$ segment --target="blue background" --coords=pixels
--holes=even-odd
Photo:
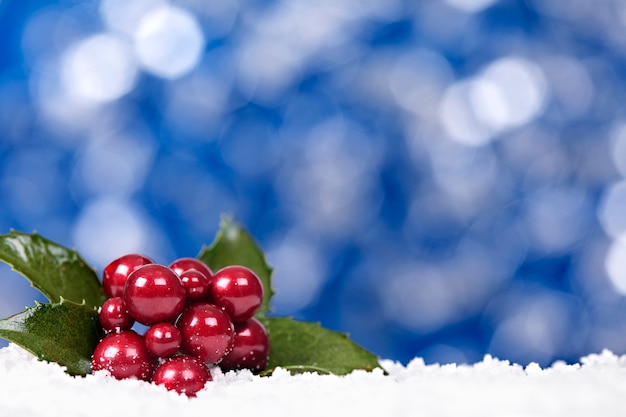
[[[626,71],[626,4],[619,0],[591,3],[583,0],[265,1],[29,1],[0,0],[0,230],[33,231],[78,250],[98,272],[119,254],[141,252],[163,263],[196,254],[213,240],[222,213],[230,213],[255,236],[275,270],[275,315],[291,315],[342,331],[378,355],[405,363],[417,355],[429,362],[476,362],[486,353],[524,364],[574,360],[605,348],[626,353],[626,181]],[[15,314],[41,297],[5,265],[0,268],[0,316]]]

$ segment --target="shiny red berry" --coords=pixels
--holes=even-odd
[[[114,297],[106,300],[103,304],[99,312],[99,322],[105,331],[113,331],[126,330],[131,328],[135,321],[127,310],[122,297]]]
[[[177,326],[181,333],[182,337],[181,350],[189,354],[195,356],[207,363],[217,363],[232,350],[234,335],[234,327],[229,317],[222,310],[215,306],[207,303],[197,303],[187,306],[177,321]]]
[[[200,271],[203,274],[210,280],[212,278],[213,274],[212,270],[203,262],[198,259],[189,257],[185,257],[174,260],[169,266],[172,270],[178,274],[179,276],[186,271],[193,269]]]
[[[178,275],[168,267],[158,264],[149,264],[138,268],[130,274],[126,282],[124,292],[124,299],[128,312],[138,322],[145,325],[150,325],[160,322],[174,321],[183,309],[185,305],[186,297],[185,289]]]
[[[263,324],[254,317],[245,322],[235,324],[235,335],[233,348],[231,352],[221,361],[219,365],[223,370],[248,369],[256,373],[263,371],[267,365],[270,350],[268,334]]]
[[[243,266],[235,265],[231,265],[223,268],[216,272],[211,280],[210,293],[211,302],[219,306],[224,309],[234,322],[246,321],[254,315],[258,310],[263,300],[263,288],[262,283],[258,276],[250,269]]]
[[[103,271],[103,278],[102,280],[104,292],[108,298],[122,296],[125,283],[130,273],[141,266],[154,263],[154,261],[147,257],[139,254],[127,254],[116,259],[107,265]]]
[[[181,345],[182,337],[180,332],[177,327],[170,323],[165,322],[163,323],[158,323],[151,326],[144,335],[146,347],[151,354],[160,358],[166,358],[172,356],[177,353]]]
[[[205,274],[195,269],[190,269],[179,274],[186,291],[187,302],[207,301],[207,295],[209,290],[210,280]]]
[[[155,361],[146,348],[143,337],[132,330],[125,330],[118,333],[112,333],[101,340],[95,349],[91,359],[91,366],[93,371],[107,370],[114,378],[119,379],[134,378],[142,380],[147,380],[151,377]]]
[[[212,381],[211,375],[205,364],[196,357],[183,355],[171,358],[160,364],[156,369],[151,380],[158,385],[162,385],[168,390],[174,390],[180,394],[184,394],[190,397],[195,397],[197,392],[203,388],[208,381]]]

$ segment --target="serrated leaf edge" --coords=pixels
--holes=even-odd
[[[95,311],[99,310],[96,307],[88,305],[83,299],[83,303],[77,303],[71,300],[60,297],[60,301],[53,303],[42,303],[36,300],[34,306],[26,307],[23,311],[1,319],[0,322],[11,319],[16,316],[27,314],[32,314],[32,311],[41,306],[47,306],[51,308],[65,304],[72,304],[76,306],[84,306]],[[36,352],[27,346],[14,342],[10,342],[19,346],[26,351],[30,353],[39,360],[50,363],[53,362],[59,365],[67,373],[72,376],[83,376],[87,373],[69,373],[69,367],[58,362],[52,361],[45,359],[45,354]]]
[[[48,243],[59,246],[76,256],[80,262],[84,264],[84,266],[92,271],[97,276],[95,269],[84,260],[76,248],[69,248],[57,242],[51,240],[40,234],[35,229],[30,233],[19,231],[11,227],[8,234],[0,234],[0,238],[8,236],[12,234],[20,236],[37,237]],[[4,259],[0,259],[1,262],[9,266],[12,271],[20,275],[29,283],[30,287],[35,289],[41,293],[51,304],[58,304],[58,300],[43,288],[33,282],[29,276],[29,272],[18,269],[15,264]],[[84,297],[81,304],[86,304],[86,300]],[[76,304],[80,303],[74,302]]]

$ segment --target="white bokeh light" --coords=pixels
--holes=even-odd
[[[103,119],[96,116],[100,107],[99,103],[84,100],[73,95],[64,86],[62,80],[62,67],[55,62],[46,62],[39,65],[31,77],[30,88],[42,124],[57,134],[52,136],[54,140],[64,143],[71,143],[79,137],[76,133],[92,127]]]
[[[626,177],[626,122],[622,122],[615,127],[612,132],[611,137],[611,155],[613,162],[615,166],[622,176],[622,177]]]
[[[243,8],[242,22],[248,26],[236,52],[238,62],[238,79],[243,92],[249,96],[265,102],[274,102],[299,76],[303,67],[309,64],[327,65],[336,60],[343,62],[354,53],[348,45],[351,41],[350,36],[354,23],[356,8],[345,7],[345,3],[326,0],[315,2],[295,0],[287,2],[281,2],[260,12],[256,8],[252,14]],[[371,1],[359,4],[358,11],[364,13],[371,11],[376,2]],[[380,8],[388,12],[393,10],[395,2],[388,1]]]
[[[470,219],[479,214],[488,206],[495,203],[502,191],[504,183],[501,178],[503,174],[495,154],[488,148],[471,148],[448,141],[442,141],[440,145],[432,146],[429,150],[430,162],[433,168],[433,178],[436,185],[448,198],[460,218]]]
[[[102,0],[100,4],[100,13],[106,25],[112,30],[128,35],[132,35],[137,28],[139,23],[144,16],[151,11],[166,4],[166,0],[135,0],[131,1],[123,0]]]
[[[285,165],[277,181],[279,196],[284,203],[294,207],[294,213],[308,230],[318,235],[322,234],[332,236],[350,235],[363,228],[373,219],[382,200],[381,188],[372,174],[379,162],[379,155],[376,143],[361,132],[357,126],[347,123],[340,119],[332,119],[310,129],[302,142],[305,146],[298,153],[300,155]]]
[[[275,247],[268,250],[268,257],[273,264],[281,265],[280,271],[276,270],[273,280],[273,285],[277,292],[273,298],[273,306],[284,314],[293,314],[304,308],[317,299],[324,283],[327,273],[317,247],[306,238],[296,232],[287,236]]]
[[[478,76],[461,80],[451,85],[446,91],[439,104],[439,118],[446,132],[452,140],[471,146],[479,146],[490,142],[497,135],[507,130],[525,125],[543,113],[548,96],[547,83],[540,68],[529,60],[516,57],[504,57],[492,63]]]
[[[120,256],[127,253],[153,253],[147,246],[155,242],[150,237],[150,232],[147,224],[143,219],[144,215],[126,201],[113,198],[101,198],[93,201],[82,210],[74,227],[73,238],[76,246],[89,262],[95,265],[103,266]]]
[[[488,143],[491,139],[491,133],[487,127],[480,123],[473,111],[470,101],[470,94],[472,86],[472,81],[463,80],[452,85],[447,89],[440,102],[439,109],[439,115],[444,128],[451,139],[459,143],[470,146],[479,146]]]
[[[130,91],[135,83],[137,72],[137,65],[130,45],[124,40],[116,35],[109,33],[102,33],[84,39],[66,51],[61,60],[61,82],[66,91],[71,95],[79,99],[94,102],[108,102],[118,99]]]
[[[185,10],[170,6],[164,6],[155,9],[146,14],[141,20],[134,34],[135,50],[140,63],[145,70],[155,75],[169,79],[176,79],[186,74],[196,67],[201,57],[205,42],[203,33],[195,17]]]
[[[505,57],[491,64],[477,80],[472,89],[470,97],[472,106],[479,121],[490,128],[498,131],[520,126],[532,120],[542,112],[547,94],[546,82],[540,69],[530,61],[515,57]]]
[[[428,263],[400,262],[389,266],[379,273],[381,286],[379,290],[381,295],[382,305],[381,314],[391,321],[414,333],[425,334],[454,323],[474,311],[480,311],[484,305],[510,276],[515,265],[503,257],[493,257],[493,251],[478,242],[469,239],[460,243],[455,254],[443,260]]]
[[[460,301],[455,298],[455,293],[449,290],[450,278],[437,268],[424,265],[404,265],[391,270],[388,276],[384,277],[386,282],[384,289],[382,313],[390,320],[416,333],[428,333],[448,324],[458,318]]]
[[[605,192],[598,208],[598,217],[605,232],[610,236],[616,238],[626,235],[626,181],[621,181],[610,186]]]
[[[531,360],[541,362],[548,360],[557,352],[562,352],[570,348],[586,330],[585,322],[571,313],[580,310],[576,299],[570,295],[553,291],[545,291],[529,294],[525,297],[517,295],[506,301],[511,305],[502,311],[492,337],[488,351],[497,356],[507,355],[513,360],[519,363],[527,363]]]
[[[605,260],[605,267],[607,274],[614,289],[619,293],[626,296],[626,241],[622,239],[616,239],[611,245],[607,253]]]
[[[486,8],[491,6],[500,0],[444,0],[449,4],[454,7],[467,12],[474,13],[480,12]]]
[[[389,71],[387,80],[389,89],[399,106],[417,115],[432,118],[437,109],[431,104],[438,101],[446,87],[452,79],[452,70],[446,58],[435,51],[424,49],[412,49],[400,56],[394,64],[393,68]]]
[[[545,188],[533,194],[526,199],[524,215],[521,219],[523,223],[521,229],[525,231],[530,242],[536,249],[547,252],[567,250],[573,245],[582,240],[587,230],[588,224],[585,220],[593,216],[593,207],[590,200],[584,191],[574,187],[560,186],[552,188]]]

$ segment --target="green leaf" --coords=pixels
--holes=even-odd
[[[85,302],[90,306],[97,307],[101,305],[106,298],[97,275],[76,252],[44,238],[37,233],[29,234],[14,231],[5,235],[0,235],[0,260],[10,264],[12,268],[21,274],[50,301],[54,303],[60,302],[61,298],[79,303]]]
[[[275,367],[285,368],[293,373],[316,372],[321,374],[330,373],[340,375],[345,375],[357,369],[362,369],[370,371],[375,368],[380,367],[377,356],[359,346],[350,340],[347,335],[324,328],[316,323],[297,321],[290,318],[265,318],[261,320],[267,328],[270,339],[270,357],[266,374],[271,373]]]
[[[91,372],[90,359],[95,347],[102,335],[102,331],[98,321],[98,313],[94,308],[83,304],[77,304],[70,301],[62,300],[57,304],[38,304],[16,315],[0,320],[0,336],[14,343],[31,352],[41,360],[55,362],[65,367],[68,374],[75,375],[85,375]]]
[[[260,318],[264,317],[270,310],[270,300],[274,292],[271,283],[271,277],[272,269],[267,263],[263,253],[248,232],[230,218],[226,216],[222,218],[220,228],[213,243],[207,248],[203,248],[197,258],[206,263],[214,272],[228,265],[240,265],[245,266],[251,269],[258,275],[262,282],[264,289],[264,299],[256,316]]]

